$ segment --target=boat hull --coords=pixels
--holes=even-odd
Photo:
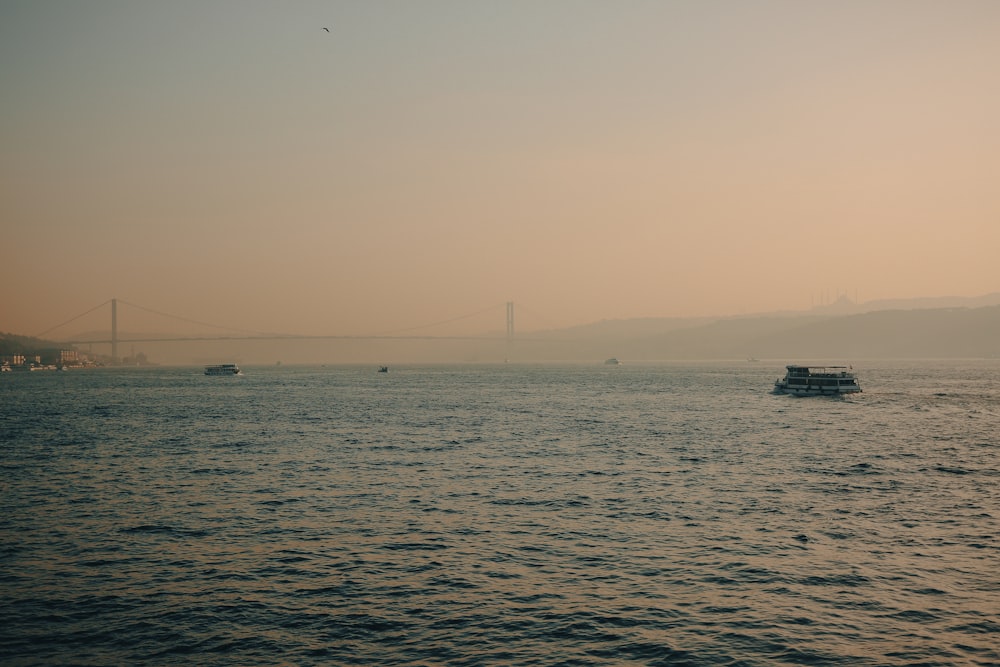
[[[824,387],[807,386],[803,387],[788,386],[780,382],[775,383],[774,393],[801,396],[832,396],[858,393],[862,391],[860,387],[856,385],[852,386]]]

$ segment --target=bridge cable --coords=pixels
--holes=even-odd
[[[79,319],[104,306],[112,301],[108,300],[62,323],[52,327],[34,336],[37,338],[41,338],[50,332],[71,323],[76,320]]]
[[[259,336],[271,336],[276,335],[267,333],[251,330],[234,327],[229,327],[211,324],[183,317],[161,312],[119,299],[118,301],[128,306],[160,316],[182,321],[189,323],[212,328],[231,331]]]
[[[518,302],[518,311],[521,313],[526,313],[540,322],[542,326],[546,326],[553,330],[561,328],[559,326],[547,320],[545,317],[525,306],[520,302]]]
[[[482,310],[472,313],[429,324],[399,329],[387,332],[383,332],[373,335],[380,336],[389,336],[420,329],[425,329],[451,323],[462,320],[471,318],[485,313],[495,309],[504,304],[496,304]]]

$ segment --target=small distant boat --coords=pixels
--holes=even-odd
[[[211,365],[205,366],[204,375],[216,376],[241,375],[243,374],[237,364],[220,364],[218,365]]]
[[[378,368],[378,372],[381,373],[387,373],[389,369],[388,370],[388,366],[381,366]]]
[[[851,367],[837,366],[809,366],[787,365],[785,377],[775,382],[774,392],[799,396],[830,396],[861,392],[862,390]]]
[[[604,364],[607,365],[612,365],[616,366],[621,364],[621,362],[616,358],[610,358],[606,360],[605,360]]]

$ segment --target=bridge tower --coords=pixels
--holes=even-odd
[[[112,364],[118,364],[118,339],[117,316],[117,298],[111,298],[111,341],[112,349],[111,353],[112,359]]]
[[[511,354],[511,350],[514,336],[514,304],[511,300],[506,303],[506,342],[505,346],[506,350],[505,357],[505,363],[509,362]]]

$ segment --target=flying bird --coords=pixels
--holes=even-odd
[[[325,27],[322,29],[329,33],[330,32],[329,28]]]

